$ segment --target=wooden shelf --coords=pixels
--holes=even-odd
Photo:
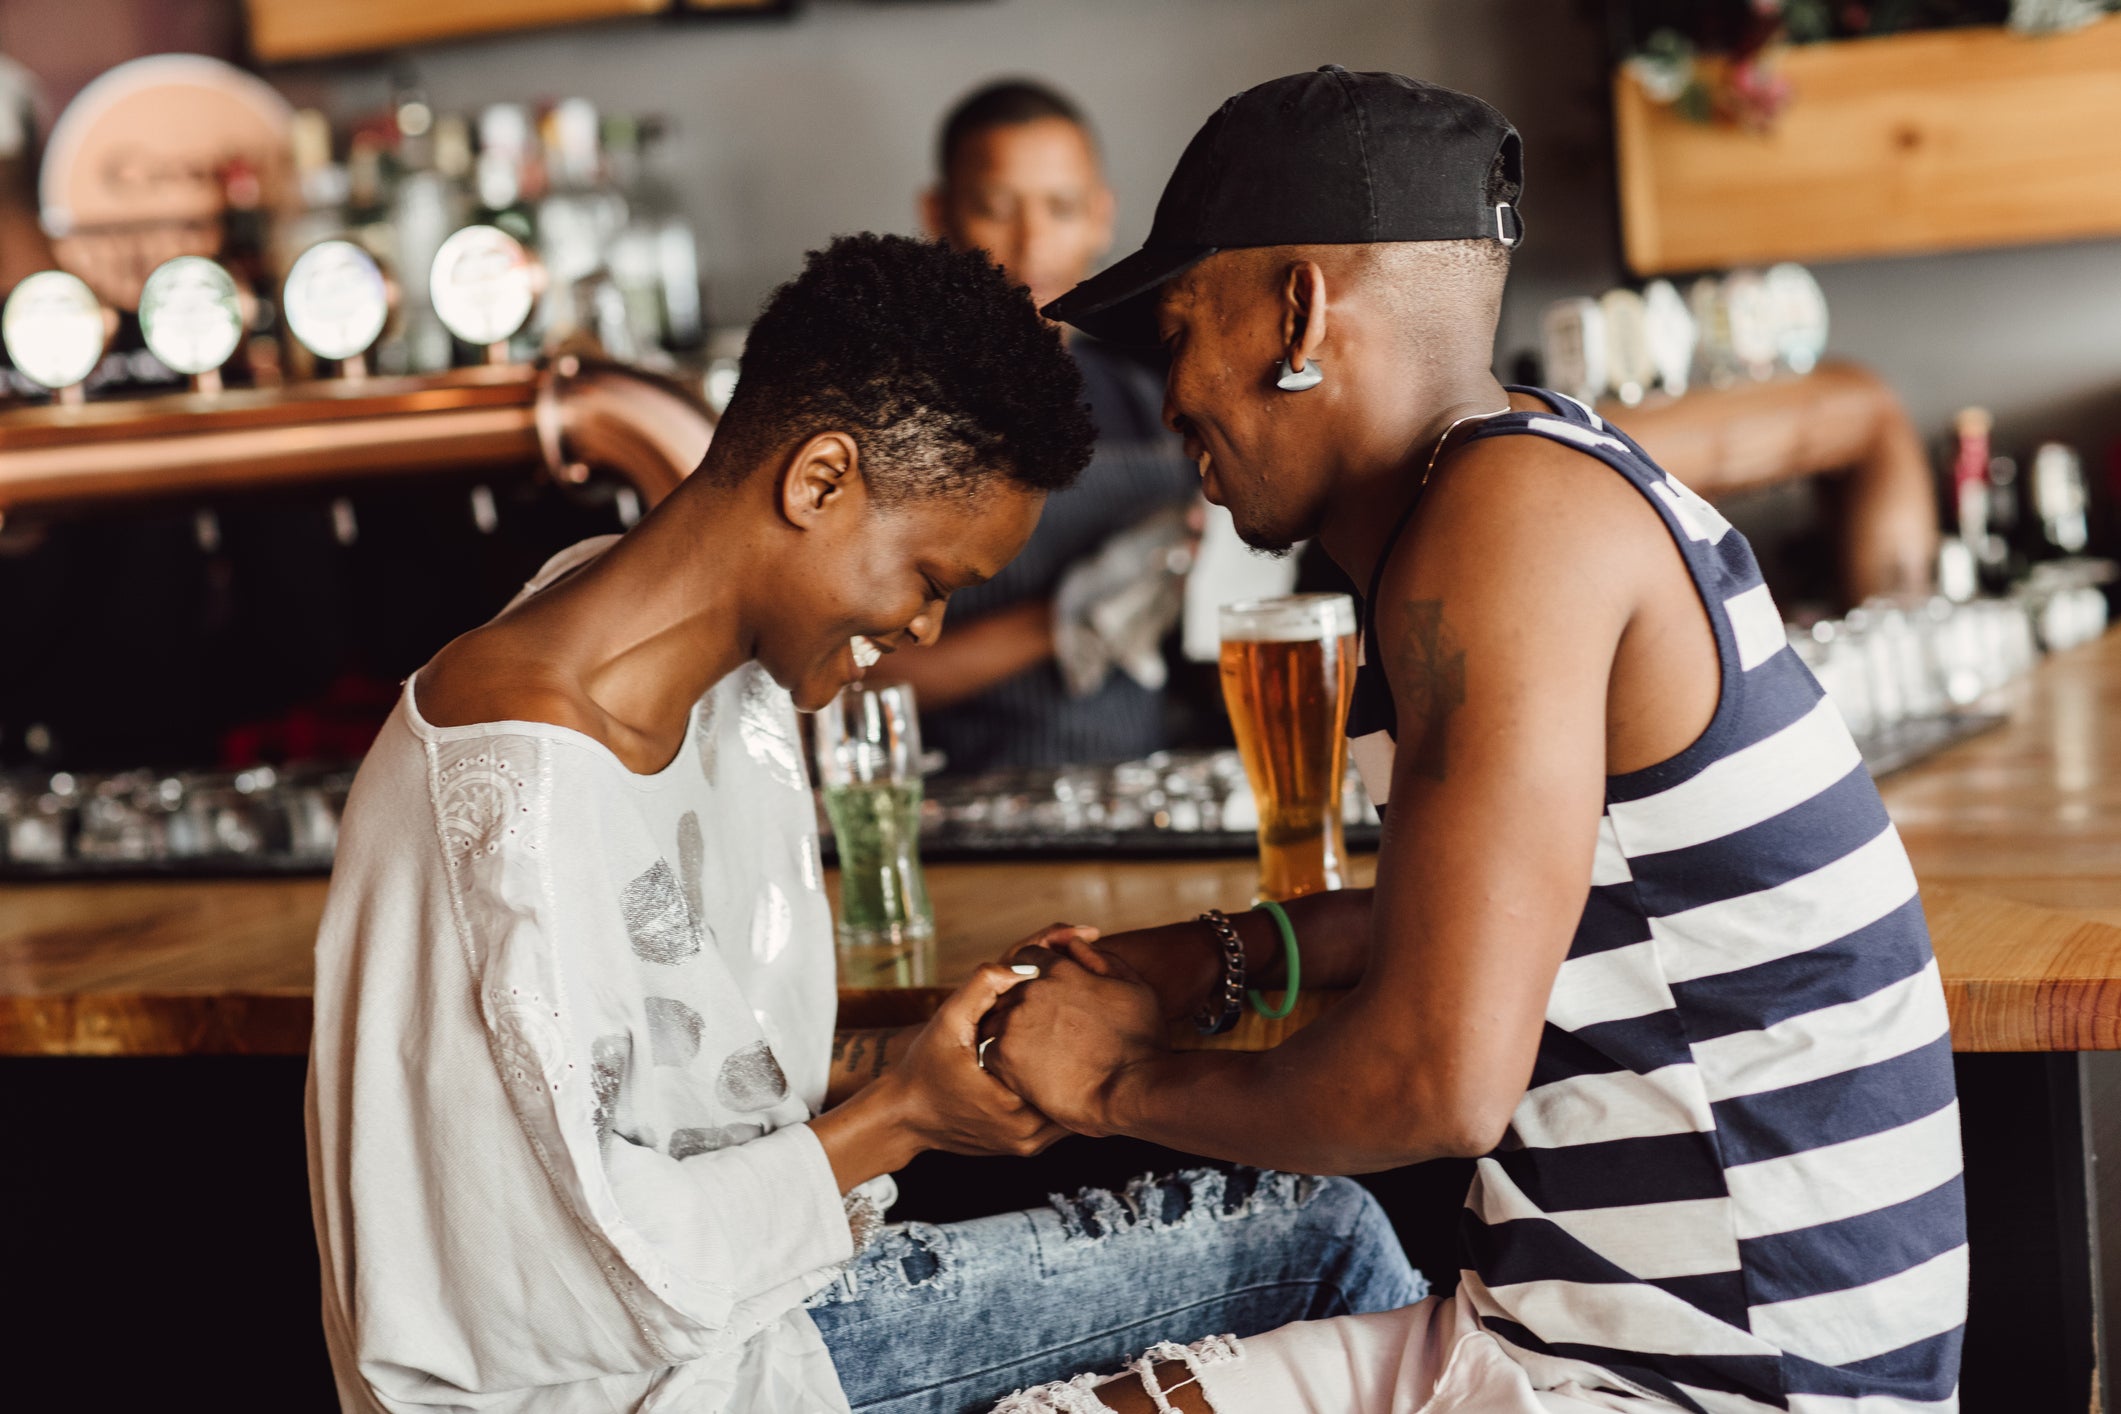
[[[332,56],[500,32],[668,12],[672,0],[245,0],[253,50],[258,60],[269,63]],[[720,11],[775,8],[781,0],[686,0],[685,9]]]
[[[1628,263],[1640,275],[1795,259],[1826,259],[2080,239],[2121,233],[2121,16],[2066,34],[2029,37],[1990,27],[1930,32],[1795,47],[1780,60],[1795,95],[1768,133],[1692,123],[1651,100],[1624,70],[1614,77],[1614,100],[1621,206]]]

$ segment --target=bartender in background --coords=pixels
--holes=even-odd
[[[951,771],[1129,760],[1168,746],[1161,641],[1177,616],[1190,543],[1186,512],[1199,495],[1198,473],[1161,422],[1162,373],[1090,338],[1070,337],[1100,437],[1095,457],[1073,487],[1050,496],[1031,542],[995,579],[954,595],[948,632],[932,647],[904,650],[878,665],[871,678],[911,682],[922,708],[924,740],[944,753]],[[1043,85],[1014,79],[985,86],[957,103],[941,128],[936,185],[922,196],[927,230],[959,248],[982,248],[1042,306],[1087,276],[1112,239],[1115,208],[1092,133],[1075,104]]]

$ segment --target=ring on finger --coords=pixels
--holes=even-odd
[[[975,1056],[977,1066],[983,1071],[987,1069],[985,1059],[987,1050],[999,1038],[991,1036],[978,1041]]]

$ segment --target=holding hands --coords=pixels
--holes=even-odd
[[[927,1024],[913,1033],[902,1060],[878,1084],[895,1083],[904,1090],[910,1125],[920,1136],[925,1147],[959,1154],[1025,1156],[1040,1152],[1066,1133],[980,1064],[980,1025],[1001,1001],[1030,978],[1004,964],[986,964],[939,1008]]]
[[[1041,1113],[1071,1131],[1098,1137],[1112,1132],[1108,1102],[1116,1079],[1129,1068],[1166,1051],[1164,1003],[1143,974],[1121,955],[1078,937],[1059,940],[1058,946],[1021,948],[1014,957],[1040,966],[1040,976],[1015,989],[989,1016],[983,1061],[987,1070]]]
[[[835,1055],[829,1110],[812,1122],[844,1191],[877,1174],[895,1171],[929,1148],[967,1155],[1026,1156],[1037,1154],[1070,1132],[1102,1137],[1118,1130],[1111,1103],[1119,1082],[1131,1069],[1164,1056],[1168,1022],[1191,1013],[1222,978],[1216,946],[1198,923],[1187,923],[1100,939],[1096,928],[1054,924],[1018,944],[1005,963],[987,964],[946,1000],[925,1025],[892,1033],[842,1033]]]
[[[931,1148],[968,1155],[1029,1156],[1042,1151],[1067,1133],[978,1063],[982,1022],[1005,996],[1035,975],[1031,968],[988,963],[950,996],[924,1025],[893,1032],[841,1032],[836,1044],[827,1110],[811,1122],[843,1193],[880,1174],[894,1172]],[[1024,948],[1086,944],[1096,930],[1055,925],[1025,941]]]

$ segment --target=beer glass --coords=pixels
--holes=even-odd
[[[850,684],[813,719],[818,776],[837,847],[840,901],[836,931],[842,984],[852,986],[925,985],[933,971],[934,920],[919,859],[918,838],[923,790],[919,767],[921,752],[913,689],[904,683],[872,688]]]
[[[1356,666],[1355,616],[1351,598],[1342,594],[1305,594],[1224,605],[1220,612],[1220,675],[1225,702],[1257,804],[1260,859],[1259,898],[1278,901],[1346,886],[1346,872],[1341,807],[1346,760],[1345,722],[1352,696]]]

